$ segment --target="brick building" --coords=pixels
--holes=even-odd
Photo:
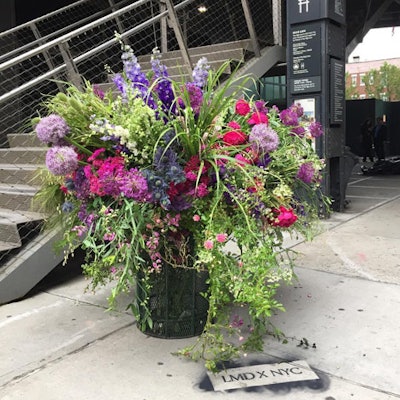
[[[346,64],[346,88],[353,87],[352,94],[351,98],[356,99],[366,99],[367,97],[365,87],[365,83],[363,82],[363,78],[371,69],[379,70],[382,65],[386,62],[400,68],[400,58],[385,59],[381,60],[369,61],[358,61],[358,57],[354,57],[352,62]],[[382,93],[381,99],[384,100],[391,100],[385,97],[385,93]]]

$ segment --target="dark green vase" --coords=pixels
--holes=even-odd
[[[163,338],[185,338],[200,335],[203,330],[207,319],[208,309],[208,302],[201,293],[205,293],[208,288],[207,281],[209,272],[193,269],[193,260],[194,242],[191,236],[186,242],[188,256],[183,260],[179,251],[174,252],[173,242],[169,240],[169,257],[174,259],[171,263],[164,262],[160,272],[150,273],[148,277],[150,285],[148,290],[143,283],[144,274],[138,274],[137,299],[139,318],[138,325],[141,330],[148,335]],[[151,324],[147,323],[148,319],[152,320]]]

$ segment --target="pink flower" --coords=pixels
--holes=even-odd
[[[236,103],[235,108],[235,113],[243,116],[247,115],[250,111],[250,106],[248,102],[243,99],[239,99]]]
[[[248,121],[247,121],[250,125],[254,125],[262,123],[264,124],[268,124],[269,121],[267,115],[263,113],[262,113],[257,112],[253,113]]]
[[[204,247],[205,249],[210,250],[212,249],[214,245],[213,241],[208,239],[208,241],[207,239],[204,243]]]
[[[241,128],[240,124],[238,122],[234,121],[230,121],[227,125],[229,127],[235,130],[240,130]]]
[[[242,155],[243,154],[237,154],[236,153],[235,158],[237,161],[239,165],[251,164],[251,160],[250,160]]]
[[[239,145],[244,144],[247,140],[247,136],[244,132],[240,131],[228,131],[228,132],[224,134],[223,139],[224,143],[230,145]]]
[[[294,213],[293,209],[292,208],[288,209],[283,206],[280,206],[279,209],[273,209],[274,215],[275,213],[275,219],[270,223],[274,226],[285,227],[289,227],[297,221],[298,217]]]
[[[225,233],[220,233],[216,235],[216,240],[220,243],[224,243],[227,239],[228,235]]]
[[[103,239],[105,241],[112,241],[115,237],[115,233],[111,232],[104,234]]]
[[[200,221],[200,216],[196,214],[193,216],[193,221],[197,222]]]

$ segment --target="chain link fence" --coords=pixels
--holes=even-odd
[[[81,0],[63,9],[16,29],[0,34],[0,145],[2,160],[0,164],[0,266],[14,250],[6,247],[11,243],[16,249],[25,243],[25,239],[40,223],[41,217],[31,211],[30,200],[38,182],[32,179],[35,168],[44,163],[45,149],[31,137],[23,135],[32,131],[29,121],[43,112],[42,103],[45,98],[65,89],[65,81],[78,85],[84,80],[100,84],[109,80],[105,65],[115,72],[121,71],[121,45],[115,38],[115,32],[119,33],[125,43],[131,45],[137,57],[149,55],[156,46],[163,52],[183,49],[178,37],[180,33],[186,49],[238,41],[248,41],[253,37],[253,53],[255,46],[266,47],[277,43],[274,26],[284,26],[281,21],[273,20],[285,16],[284,1],[272,0],[141,0],[137,1],[115,0]],[[282,13],[275,13],[277,4]],[[16,215],[10,218],[10,211]]]

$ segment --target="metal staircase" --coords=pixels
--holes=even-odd
[[[212,67],[217,68],[229,59],[230,63],[225,72],[229,75],[235,67],[238,74],[251,74],[259,78],[276,65],[285,61],[285,49],[282,45],[282,27],[280,0],[271,1],[275,8],[267,9],[263,0],[254,0],[251,8],[246,0],[215,1],[213,7],[219,6],[214,15],[210,14],[208,22],[197,15],[191,19],[191,30],[202,32],[212,25],[213,32],[204,43],[199,43],[198,37],[187,27],[188,18],[199,2],[194,0],[173,1],[169,0],[140,0],[100,18],[4,62],[0,66],[0,77],[5,83],[0,95],[0,300],[1,304],[23,297],[47,274],[62,261],[62,255],[54,254],[53,245],[61,232],[41,232],[44,216],[32,208],[32,198],[41,183],[33,174],[44,162],[45,149],[26,126],[26,120],[40,113],[43,94],[53,94],[62,89],[60,82],[49,81],[49,78],[72,82],[77,85],[82,84],[82,77],[102,85],[103,90],[112,89],[112,84],[106,83],[107,75],[98,67],[107,64],[117,72],[120,68],[120,47],[114,37],[113,31],[118,29],[121,37],[133,47],[143,70],[150,69],[150,54],[156,36],[160,42],[163,63],[167,65],[169,74],[172,78],[188,74],[199,57],[207,57]],[[231,26],[236,29],[227,35],[227,26],[218,16],[222,9],[226,10],[228,4],[232,6]],[[251,18],[262,18],[265,27],[256,29],[259,23]],[[221,42],[220,37],[235,39]],[[49,54],[53,63],[49,66],[48,59]],[[203,22],[195,26],[197,19]],[[196,37],[194,42],[189,37]],[[1,115],[8,117],[1,120]],[[155,2],[158,8],[155,13]],[[210,36],[214,38],[210,44]]]

